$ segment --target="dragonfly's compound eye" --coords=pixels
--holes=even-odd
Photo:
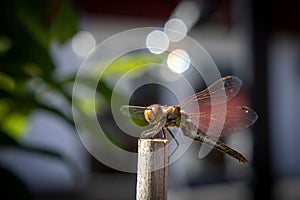
[[[144,113],[144,115],[147,121],[151,124],[155,123],[160,120],[163,114],[163,111],[160,105],[156,104],[152,105],[148,107],[147,108]]]

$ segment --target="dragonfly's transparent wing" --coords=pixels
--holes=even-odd
[[[196,103],[199,107],[200,110],[204,107],[222,104],[227,103],[225,102],[224,102],[222,97],[223,97],[225,91],[226,99],[226,101],[228,101],[234,97],[238,92],[239,91],[242,84],[242,82],[238,77],[232,76],[227,76],[218,80],[214,83],[204,90],[193,95],[189,97],[182,103],[180,105],[183,110],[187,110],[187,107],[191,106],[193,107]],[[214,104],[212,104],[211,99],[212,94],[214,98]]]
[[[129,117],[134,118],[145,120],[144,113],[144,112],[146,108],[147,107],[139,106],[135,106],[125,105],[121,107],[120,110],[123,114]]]
[[[139,106],[135,106],[125,105],[120,108],[121,112],[125,115],[130,116],[128,117],[134,118],[145,121],[148,125],[148,123],[145,118],[144,113],[146,109],[146,107]],[[144,130],[141,134],[141,138],[150,138],[154,136],[160,131],[161,131],[165,124],[167,120],[166,116],[163,116],[161,119],[150,128],[146,130]]]
[[[216,130],[216,134],[219,135],[217,129],[219,126],[221,122],[219,121],[220,117],[217,116],[226,116],[225,119],[224,125],[220,136],[222,137],[239,132],[247,128],[253,124],[257,119],[258,117],[255,111],[250,108],[246,106],[240,106],[232,108],[228,107],[224,114],[224,110],[220,109],[220,111],[218,111],[218,107],[215,107],[216,112],[212,113],[208,107],[207,110],[203,110],[203,112],[197,113],[191,113],[190,112],[189,117],[193,122],[194,123],[198,123],[198,128],[200,132],[206,134],[209,128],[213,131]],[[200,121],[195,121],[195,120],[199,120]]]
[[[159,121],[150,129],[146,130],[141,133],[141,137],[144,138],[150,138],[154,136],[160,131],[162,130],[165,125],[165,124],[167,120],[167,119],[168,118],[164,117]]]

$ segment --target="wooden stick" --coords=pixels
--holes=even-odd
[[[168,140],[164,139],[138,139],[138,166],[136,194],[136,200],[167,200],[167,184],[168,166],[167,168],[168,160],[168,151],[167,144]]]

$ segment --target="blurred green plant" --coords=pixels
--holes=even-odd
[[[19,138],[26,132],[28,114],[37,109],[44,109],[60,116],[71,125],[73,125],[72,118],[39,98],[44,91],[49,90],[57,91],[71,102],[71,95],[67,93],[53,75],[55,67],[49,53],[49,46],[52,41],[65,42],[77,32],[78,22],[78,16],[71,1],[49,0],[44,1],[34,0],[26,0],[22,1],[14,0],[5,0],[0,2],[0,85],[0,147],[11,147],[30,152],[53,157],[62,161],[69,165],[75,175],[79,174],[75,164],[68,158],[53,149],[46,149],[43,147],[37,147],[29,146],[19,142]],[[1,172],[1,177],[7,177],[5,185],[9,185],[12,176],[8,174],[4,175]],[[17,193],[19,188],[14,188]],[[33,85],[34,82],[41,85]]]
[[[77,32],[78,24],[78,17],[72,1],[66,0],[24,0],[20,1],[16,0],[4,0],[0,2],[0,68],[0,147],[7,146],[56,158],[71,166],[75,175],[79,175],[72,161],[54,150],[46,149],[43,147],[33,147],[24,144],[18,141],[26,131],[28,124],[28,115],[35,110],[40,109],[53,113],[62,118],[65,122],[74,127],[74,123],[70,111],[64,110],[50,102],[47,97],[52,94],[58,95],[68,103],[70,110],[72,103],[72,94],[69,86],[73,84],[75,80],[75,74],[64,79],[57,79],[55,76],[55,65],[49,53],[49,48],[52,42],[57,42],[61,44],[67,41]],[[104,74],[103,79],[98,82],[97,92],[107,104],[110,102],[112,91],[111,87],[107,85],[104,79],[112,76],[119,76],[132,69],[143,64],[154,62],[160,62],[160,58],[143,54],[136,55],[124,56],[114,61],[109,68]],[[88,87],[91,82],[83,77],[79,77],[78,81]],[[83,102],[75,105],[84,112],[88,109]],[[138,70],[133,76],[138,76],[145,72]]]
[[[53,72],[55,68],[49,53],[49,46],[52,41],[58,41],[62,43],[68,40],[71,36],[77,32],[78,18],[74,7],[70,1],[50,0],[45,1],[33,0],[25,0],[23,1],[1,1],[1,7],[0,18],[1,22],[0,33],[0,114],[0,131],[15,140],[20,137],[26,127],[26,117],[32,111],[36,109],[45,109],[61,116],[71,124],[73,124],[71,119],[59,110],[52,107],[46,102],[41,101],[37,98],[45,90],[54,90],[60,93],[67,99],[71,100],[70,94],[63,90],[62,85],[53,76]],[[32,87],[34,80],[41,85]]]

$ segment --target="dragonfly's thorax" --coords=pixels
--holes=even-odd
[[[175,126],[179,127],[181,118],[181,108],[178,106],[167,106],[169,107],[165,107],[164,112],[165,112],[167,117],[167,121],[165,126]]]

